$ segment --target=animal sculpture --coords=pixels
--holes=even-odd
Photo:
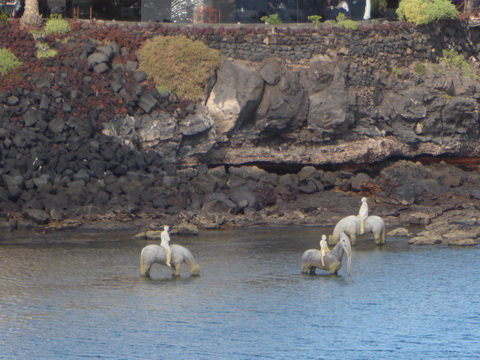
[[[350,274],[351,266],[352,249],[351,248],[350,241],[344,233],[340,233],[340,239],[333,249],[326,253],[324,257],[324,261],[322,264],[322,255],[320,250],[312,249],[305,251],[301,260],[301,272],[304,273],[315,274],[316,269],[326,270],[332,274],[338,275],[337,274],[342,265],[342,258],[345,253],[347,256],[347,274]]]
[[[191,275],[200,275],[200,266],[196,263],[192,254],[187,248],[177,244],[170,245],[171,253],[171,272],[172,276],[180,276],[182,264],[186,264]],[[166,253],[164,247],[157,245],[148,245],[142,249],[140,259],[140,276],[149,277],[151,268],[153,264],[157,263],[162,265],[166,265]]]
[[[360,232],[360,221],[358,217],[354,215],[352,215],[344,218],[339,221],[334,228],[333,233],[329,238],[329,244],[336,244],[339,240],[341,232],[349,236],[352,246],[355,246],[356,242],[356,237]],[[373,233],[376,245],[381,245],[385,244],[385,225],[383,219],[378,216],[373,215],[366,218],[365,223],[365,234],[369,233]]]

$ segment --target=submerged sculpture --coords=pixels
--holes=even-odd
[[[352,246],[355,246],[356,242],[356,237],[360,232],[360,220],[357,215],[352,215],[344,218],[339,221],[334,228],[333,233],[329,238],[329,243],[334,244],[338,242],[342,232],[349,236]],[[378,216],[373,215],[366,218],[365,223],[365,229],[364,233],[373,233],[376,245],[381,245],[385,244],[385,225],[383,219]]]
[[[323,258],[321,251],[316,249],[311,249],[304,252],[301,261],[301,269],[302,273],[315,274],[316,269],[326,270],[332,274],[337,274],[342,265],[342,260],[344,253],[347,255],[347,274],[350,274],[352,252],[350,242],[345,233],[340,233],[340,239],[334,248],[328,252],[327,252]]]
[[[180,276],[182,264],[186,264],[191,275],[200,275],[200,266],[195,261],[193,256],[189,250],[181,245],[174,244],[170,246],[171,254],[171,272],[172,276]],[[140,260],[140,276],[149,277],[151,268],[154,263],[157,263],[162,265],[166,265],[166,251],[162,246],[156,245],[148,245],[142,249]]]

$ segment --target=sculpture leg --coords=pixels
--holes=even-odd
[[[141,256],[140,261],[140,276],[147,277],[151,276],[150,275],[150,271],[152,264],[145,264],[145,262],[143,256]]]
[[[150,277],[150,273],[151,265],[149,266],[142,266],[140,270],[140,276],[146,277]]]
[[[350,241],[352,246],[355,246],[356,242],[356,234],[351,234],[350,237]]]
[[[360,230],[359,234],[364,234],[365,228],[365,219],[360,219]]]
[[[197,276],[200,275],[200,266],[199,264],[195,264],[190,270],[190,274],[193,275]]]
[[[166,259],[166,266],[170,266],[169,267],[171,266],[170,260],[171,262],[171,251],[170,247],[165,247]]]
[[[171,270],[172,276],[180,276],[181,269],[181,265],[183,264],[179,263],[172,266]]]

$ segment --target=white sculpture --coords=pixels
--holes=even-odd
[[[163,232],[161,234],[161,242],[160,246],[164,248],[166,255],[166,266],[171,266],[170,259],[171,261],[171,250],[169,244],[170,240],[169,231],[169,226],[165,225],[164,228]]]
[[[364,234],[365,232],[365,221],[369,215],[369,210],[368,206],[367,199],[366,197],[362,197],[361,202],[361,208],[360,206],[358,217],[360,221],[360,230],[359,234]]]
[[[330,250],[328,246],[327,238],[326,235],[322,235],[322,237],[320,241],[320,248],[322,260],[322,266],[326,265],[325,264],[324,260],[326,253],[328,253]]]

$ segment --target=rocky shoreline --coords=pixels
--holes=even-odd
[[[0,227],[6,232],[20,229],[44,232],[68,230],[96,230],[103,231],[124,229],[137,230],[147,238],[155,238],[155,232],[159,232],[165,224],[172,224],[174,234],[197,236],[198,231],[227,228],[245,228],[259,226],[334,226],[337,221],[358,211],[361,196],[368,196],[371,214],[381,216],[387,224],[387,235],[409,237],[411,245],[437,245],[468,246],[477,245],[480,232],[479,210],[480,204],[480,174],[465,171],[455,166],[444,163],[429,165],[402,160],[393,163],[374,178],[363,172],[356,173],[345,170],[335,172],[318,170],[313,167],[305,167],[297,174],[275,175],[257,167],[248,166],[237,168],[230,168],[228,173],[221,167],[213,169],[188,181],[185,185],[200,192],[203,187],[221,186],[226,192],[208,192],[204,194],[205,201],[201,207],[194,209],[184,206],[167,211],[139,206],[137,210],[125,208],[97,214],[98,209],[88,205],[77,208],[78,214],[64,219],[51,220],[52,212],[25,206],[21,213],[12,212],[4,215],[0,220]],[[275,199],[275,203],[262,205],[262,199]],[[86,212],[94,210],[94,214]]]
[[[363,195],[369,199],[370,213],[383,217],[391,234],[409,234],[410,228],[423,227],[423,231],[410,234],[412,245],[477,245],[479,236],[480,178],[474,157],[478,154],[478,83],[451,73],[420,76],[406,67],[401,78],[385,71],[376,73],[375,64],[358,58],[344,59],[345,50],[330,51],[328,58],[314,55],[295,66],[277,57],[268,57],[257,62],[234,59],[226,60],[211,83],[204,104],[196,105],[179,99],[173,94],[160,94],[143,71],[139,71],[135,51],[148,36],[186,31],[177,29],[116,27],[72,22],[73,32],[64,40],[53,37],[45,39],[58,52],[57,57],[39,60],[34,54],[35,42],[31,35],[23,33],[15,23],[1,30],[0,46],[10,47],[24,62],[18,73],[2,77],[0,91],[0,227],[4,230],[58,231],[72,229],[101,229],[136,228],[142,231],[158,231],[165,224],[171,224],[176,233],[194,235],[203,229],[242,228],[256,226],[332,226],[343,217],[357,213]],[[236,42],[249,36],[269,38],[265,32],[253,35],[240,31]],[[284,47],[277,35],[264,46]],[[204,33],[228,41],[231,33]]]

